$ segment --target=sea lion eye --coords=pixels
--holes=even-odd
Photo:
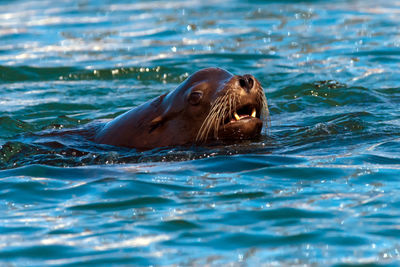
[[[200,100],[202,99],[203,93],[200,91],[193,91],[195,92],[191,92],[190,96],[189,94],[188,102],[193,105],[195,105],[199,104]]]

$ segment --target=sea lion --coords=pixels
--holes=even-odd
[[[268,120],[269,115],[267,101],[263,90],[259,82],[253,76],[248,74],[241,76],[233,74],[221,68],[207,68],[196,72],[189,77],[174,90],[158,97],[130,110],[107,123],[99,129],[95,136],[96,142],[105,144],[139,149],[144,150],[161,147],[196,144],[201,144],[213,140],[233,140],[254,138],[260,134],[264,122]]]

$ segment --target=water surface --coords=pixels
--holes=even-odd
[[[5,266],[154,265],[180,265],[355,266],[397,266],[400,254],[400,157],[400,95],[399,46],[400,4],[396,1],[249,1],[0,1],[0,263]],[[107,120],[174,88],[194,71],[211,66],[222,67],[236,74],[251,73],[262,83],[269,101],[272,125],[259,139],[223,146],[162,148],[144,152],[96,144],[69,132],[102,120]]]

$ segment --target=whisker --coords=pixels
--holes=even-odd
[[[261,109],[261,114],[260,118],[265,122],[265,127],[267,131],[268,131],[271,125],[270,113],[269,112],[268,103],[267,99],[263,90],[260,90],[258,93],[258,100],[262,108]]]
[[[234,112],[240,104],[239,95],[232,89],[228,89],[224,95],[218,97],[211,103],[211,107],[209,112],[206,117],[199,130],[196,137],[196,142],[203,142],[207,140],[212,130],[214,138],[218,139],[218,134],[220,127],[224,125],[224,120],[228,119],[231,120]],[[270,127],[270,117],[267,100],[264,92],[261,88],[257,93],[257,103],[261,108],[261,112],[260,117],[265,123],[265,128],[268,130]]]

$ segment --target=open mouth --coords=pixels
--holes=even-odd
[[[232,123],[240,122],[244,122],[245,120],[260,119],[260,109],[258,109],[255,105],[249,104],[250,105],[245,105],[240,107],[224,120],[224,125]]]

